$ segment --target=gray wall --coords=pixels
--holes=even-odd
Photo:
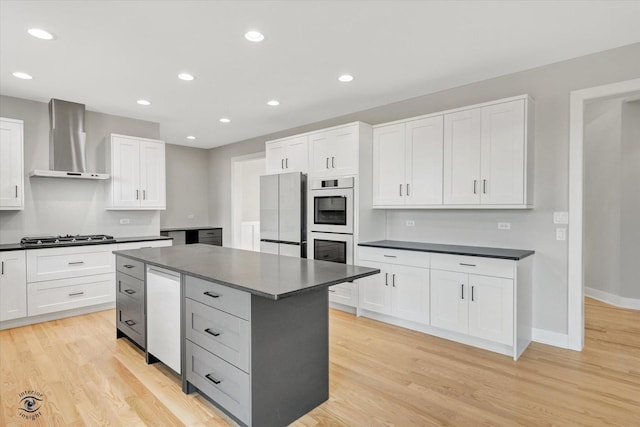
[[[556,241],[553,211],[568,211],[568,183],[569,95],[571,91],[640,77],[640,42],[632,45],[463,86],[336,118],[214,149],[210,153],[210,170],[211,187],[210,220],[228,228],[230,223],[229,195],[230,157],[262,151],[267,140],[359,120],[372,125],[521,94],[528,93],[536,100],[535,111],[536,156],[535,177],[535,209],[526,211],[430,211],[426,210],[402,211],[389,210],[387,216],[387,238],[476,245],[513,247],[535,250],[534,267],[534,327],[560,333],[567,333],[567,242]],[[510,231],[497,230],[497,221],[513,223]],[[415,220],[415,227],[408,228],[403,225],[406,219]]]
[[[59,234],[84,234],[101,233],[119,236],[159,235],[160,214],[156,211],[108,211],[104,209],[107,183],[103,181],[43,178],[28,178],[31,169],[49,169],[49,121],[47,104],[13,97],[0,96],[0,116],[24,120],[24,130],[25,209],[21,211],[0,211],[0,243],[14,243],[26,235]],[[155,123],[87,111],[86,116],[87,150],[87,170],[105,172],[104,151],[104,138],[111,133],[116,133],[149,138],[159,138],[159,124]],[[119,225],[120,218],[130,218],[130,225]]]
[[[160,212],[160,222],[161,228],[192,226],[209,226],[209,157],[208,150],[175,145],[166,144],[166,187],[167,209]],[[188,215],[195,216],[190,219]]]

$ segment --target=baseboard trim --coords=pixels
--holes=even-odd
[[[0,330],[10,329],[48,321],[57,320],[64,318],[87,314],[91,313],[115,308],[115,301],[113,302],[105,303],[84,307],[62,311],[14,319],[0,322]]]
[[[623,297],[593,288],[585,287],[585,296],[595,299],[620,308],[640,310],[640,299],[638,299]]]
[[[568,334],[565,334],[537,328],[532,328],[532,340],[535,342],[567,349],[572,349],[569,344],[569,338]]]

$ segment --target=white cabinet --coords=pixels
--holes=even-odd
[[[514,261],[490,259],[475,259],[471,257],[435,255],[432,259],[431,282],[431,325],[437,327],[510,346],[514,345],[514,265]],[[494,277],[487,274],[498,274],[504,277]],[[479,274],[471,274],[467,271],[473,271]]]
[[[308,169],[308,135],[303,135],[284,139],[267,142],[265,147],[266,153],[266,174],[272,174],[290,172],[298,172],[307,173]]]
[[[358,265],[380,269],[382,273],[358,280],[359,308],[423,324],[429,324],[429,271],[428,254],[422,253],[417,259],[411,254],[404,255],[406,251],[389,250],[368,248],[360,256]],[[389,260],[385,263],[378,262],[380,258]],[[363,258],[370,258],[370,260],[363,260]]]
[[[111,175],[108,194],[107,209],[135,210],[144,209],[157,210],[166,208],[165,143],[161,141],[118,135],[112,135],[107,144],[107,155],[108,169]]]
[[[358,174],[359,125],[360,124],[356,123],[343,127],[334,128],[324,131],[309,134],[310,162],[309,174],[316,177],[330,176],[353,175]]]
[[[0,321],[10,320],[27,316],[26,270],[25,251],[19,250],[17,251],[8,251],[0,252]]]
[[[445,115],[444,144],[444,205],[528,205],[526,174],[527,170],[526,157],[527,144],[526,131],[526,99],[517,100],[475,108]]]
[[[353,282],[346,282],[329,287],[329,301],[351,307],[357,307],[358,303],[357,285]]]
[[[428,118],[375,128],[373,132],[373,175],[374,183],[373,206],[378,207],[416,207],[442,204],[442,196],[443,116],[436,116]]]
[[[20,210],[24,209],[24,172],[23,149],[23,122],[19,120],[0,118],[0,210]]]

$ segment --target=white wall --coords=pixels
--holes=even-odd
[[[13,97],[0,96],[0,116],[24,120],[24,130],[25,209],[21,211],[0,211],[0,243],[15,243],[25,236],[49,234],[110,234],[116,236],[142,236],[159,234],[160,218],[159,211],[105,211],[106,181],[42,178],[28,178],[31,169],[49,169],[49,116],[47,104]],[[145,121],[87,111],[85,127],[87,135],[87,167],[89,171],[104,172],[106,167],[104,158],[105,146],[104,138],[111,133],[116,133],[157,139],[159,135],[159,124]],[[119,225],[120,218],[130,218],[130,225]]]

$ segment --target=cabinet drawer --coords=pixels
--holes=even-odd
[[[117,271],[134,277],[144,281],[145,275],[144,263],[121,256],[116,256],[116,267]]]
[[[429,268],[431,254],[427,252],[412,251],[366,247],[360,246],[358,249],[358,258],[363,260],[381,262],[389,264],[395,264],[412,266],[424,268]]]
[[[250,320],[250,293],[242,291],[208,281],[203,280],[190,276],[186,276],[186,284],[185,293],[187,297],[246,320]]]
[[[141,310],[141,308],[124,306],[122,308],[119,303],[117,311],[117,316],[118,328],[139,345],[143,348],[145,347],[144,332],[145,334],[144,321],[144,315]]]
[[[186,321],[186,338],[197,344],[205,349],[246,372],[250,369],[249,357],[250,335],[250,323],[245,320],[187,298],[185,303]]]
[[[185,340],[186,352],[186,379],[201,391],[244,423],[250,425],[250,376],[246,373],[228,363],[189,341]]]
[[[208,229],[206,230],[200,230],[198,231],[198,235],[199,241],[203,240],[204,239],[218,239],[222,237],[222,230],[218,229]]]
[[[502,259],[479,257],[452,255],[440,254],[432,254],[431,261],[431,268],[434,269],[461,272],[482,275],[509,278],[515,278],[515,261]]]
[[[123,299],[127,299],[142,303],[144,302],[144,282],[140,280],[122,273],[123,272],[118,272],[116,276],[116,284],[118,300]]]
[[[35,282],[101,274],[114,272],[114,263],[112,251],[116,249],[116,245],[93,245],[91,246],[36,249],[27,251],[27,282]]]
[[[222,246],[222,239],[220,238],[201,238],[198,243],[211,245]]]
[[[28,315],[30,316],[100,304],[104,303],[115,302],[114,273],[106,274],[34,283],[29,283],[27,287],[28,303]]]

